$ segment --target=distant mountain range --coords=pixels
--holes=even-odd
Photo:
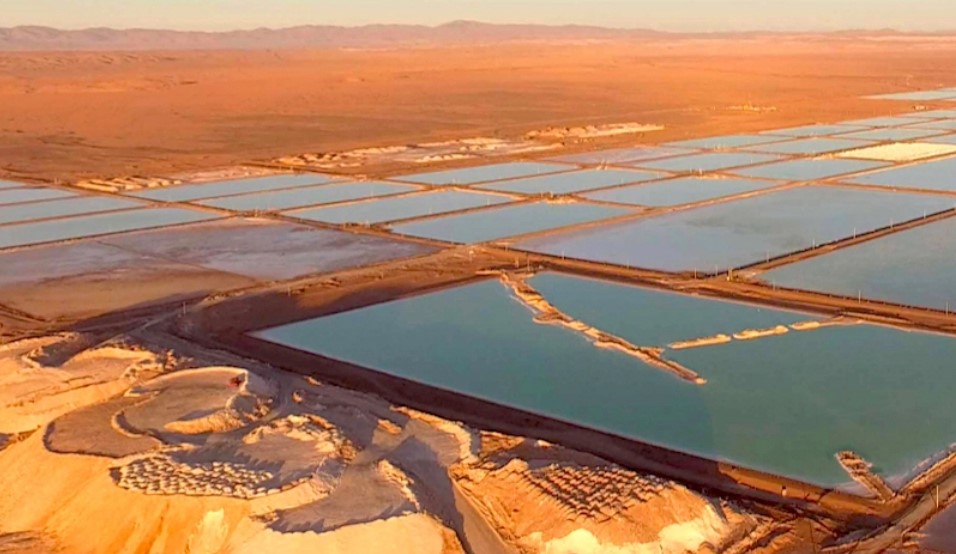
[[[17,51],[93,50],[262,49],[329,48],[366,48],[423,45],[443,45],[533,41],[569,41],[670,38],[709,38],[756,36],[772,34],[764,32],[700,34],[684,34],[642,29],[617,29],[587,26],[506,25],[464,21],[459,21],[433,27],[412,25],[373,25],[349,27],[310,25],[279,29],[261,29],[220,32],[176,31],[171,30],[95,28],[79,30],[61,30],[47,27],[31,26],[0,28],[0,50]],[[871,36],[901,34],[891,30],[873,31],[844,31],[836,34],[846,36]]]

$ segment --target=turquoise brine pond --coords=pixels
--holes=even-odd
[[[765,189],[780,185],[780,182],[727,178],[716,179],[700,178],[680,178],[665,181],[628,186],[586,193],[581,196],[589,199],[610,202],[655,207],[673,206],[693,203]]]
[[[249,193],[261,192],[280,189],[321,184],[332,181],[328,176],[317,174],[301,173],[303,174],[283,174],[252,178],[165,187],[132,193],[135,196],[154,200],[179,202]]]
[[[804,138],[790,141],[754,146],[747,149],[762,152],[801,155],[815,155],[864,147],[872,144],[872,142],[829,138]]]
[[[457,243],[478,243],[595,221],[633,213],[638,210],[582,203],[553,204],[542,202],[520,204],[456,215],[441,217],[395,225],[393,229],[396,233]]]
[[[0,248],[4,248],[123,232],[172,225],[202,221],[217,218],[212,214],[197,211],[169,208],[147,208],[73,217],[57,220],[50,220],[0,226]]]
[[[94,213],[130,209],[144,208],[144,203],[115,197],[97,196],[76,196],[71,198],[4,206],[0,206],[0,224],[16,223],[42,219],[71,216],[76,216]]]
[[[199,202],[200,204],[229,210],[250,211],[256,210],[261,211],[279,210],[364,199],[410,192],[421,191],[419,187],[414,186],[379,182],[349,182],[330,184],[312,187],[303,187],[266,193],[209,199]]]
[[[632,165],[650,169],[677,172],[699,172],[719,170],[768,162],[779,159],[779,156],[772,155],[741,152],[711,152],[644,162],[638,162]]]
[[[517,248],[559,256],[665,271],[723,271],[765,261],[780,255],[798,251],[953,208],[956,200],[942,196],[855,189],[832,186],[803,186],[720,203],[581,230],[571,230],[518,242]]]
[[[616,169],[597,170],[597,169],[505,181],[474,187],[508,193],[533,194],[548,194],[559,195],[625,184],[643,182],[667,177],[667,174],[630,170]]]
[[[513,197],[492,193],[448,189],[401,196],[380,198],[335,205],[283,212],[290,216],[305,219],[340,224],[349,223],[370,224],[429,216],[462,210],[506,203],[516,201]]]
[[[407,182],[436,185],[467,185],[485,182],[554,173],[577,169],[573,166],[553,163],[531,162],[515,162],[511,163],[495,164],[441,171],[400,176],[393,179]]]
[[[909,305],[941,309],[956,308],[956,256],[956,219],[947,219],[848,247],[820,256],[777,268],[759,276],[765,282],[784,287],[823,292],[854,298],[859,297]]]
[[[623,354],[593,347],[587,340],[563,328],[533,323],[532,314],[498,281],[487,281],[257,332],[260,338],[412,380],[662,446],[828,486],[844,485],[850,481],[834,457],[840,450],[853,449],[875,465],[876,472],[888,477],[906,475],[921,461],[948,448],[956,439],[956,423],[949,402],[956,379],[949,362],[956,356],[956,339],[871,326],[831,327],[690,350],[669,351],[667,355],[705,376],[707,385],[693,385]],[[713,300],[545,274],[530,282],[571,315],[597,327],[614,330],[639,345],[683,335],[714,334],[748,326],[755,318],[754,308]],[[786,321],[798,314],[768,310],[757,319]],[[369,348],[368,336],[376,337],[376,348]],[[697,322],[698,311],[707,315]]]

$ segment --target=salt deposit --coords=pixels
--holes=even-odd
[[[921,142],[913,143],[894,143],[856,149],[838,153],[835,157],[878,161],[899,162],[913,161],[956,153],[956,145],[929,143]]]

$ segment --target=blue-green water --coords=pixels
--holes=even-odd
[[[925,140],[925,142],[940,144],[945,144],[956,145],[956,134],[950,134],[937,137],[930,138]]]
[[[764,134],[781,136],[802,137],[811,137],[832,135],[857,131],[863,131],[869,128],[867,126],[847,124],[834,124],[830,125],[822,124],[766,131]]]
[[[582,203],[564,204],[527,203],[517,205],[396,225],[392,228],[397,233],[458,243],[477,243],[609,218],[635,212],[633,209],[611,207]]]
[[[956,256],[956,220],[948,219],[897,233],[793,264],[783,266],[763,274],[761,278],[767,282],[786,287],[817,291],[851,297],[861,297],[903,304],[942,309],[956,309]]]
[[[780,185],[779,182],[728,178],[726,179],[680,178],[672,180],[617,188],[587,193],[582,196],[590,199],[628,204],[656,207],[681,205],[754,191]]]
[[[11,188],[7,189],[0,189],[0,205],[4,205],[47,200],[75,197],[74,193],[52,188]]]
[[[762,152],[785,154],[816,155],[820,154],[864,147],[872,144],[871,142],[840,139],[824,138],[808,138],[784,142],[755,146],[747,149]]]
[[[832,241],[954,207],[954,199],[941,196],[865,190],[828,186],[804,186],[658,216],[579,231],[574,230],[519,242],[518,248],[575,258],[667,271],[713,271],[739,267]]]
[[[112,197],[74,197],[63,199],[7,206],[0,207],[0,224],[16,223],[39,219],[88,214],[93,213],[144,207],[144,203]]]
[[[303,173],[297,174],[274,175],[263,177],[167,187],[133,193],[136,197],[165,201],[175,201],[179,202],[248,193],[261,192],[279,189],[328,183],[331,179],[324,175]]]
[[[667,146],[690,148],[699,148],[712,149],[745,147],[778,141],[783,139],[765,135],[727,135],[667,143]]]
[[[908,116],[912,114],[903,114],[905,115],[895,116],[877,117],[843,122],[843,124],[858,126],[864,126],[878,128],[902,126],[912,124],[913,120]]]
[[[715,153],[704,153],[645,162],[639,162],[634,165],[650,169],[680,172],[695,171],[699,172],[717,170],[750,165],[777,160],[780,157],[766,154],[717,152]]]
[[[198,202],[203,205],[238,211],[270,211],[355,200],[421,190],[415,186],[378,182],[346,182],[303,188],[304,187],[266,193],[210,199]]]
[[[564,156],[556,158],[553,161],[577,164],[625,163],[666,157],[690,153],[688,149],[654,146],[635,146],[637,147],[602,150]]]
[[[467,185],[490,181],[532,176],[567,171],[576,169],[572,166],[552,163],[528,162],[514,162],[512,163],[495,164],[434,172],[400,176],[393,179],[407,182],[437,185]]]
[[[168,208],[156,208],[154,209],[142,209],[67,218],[67,219],[18,224],[0,227],[0,248],[18,246],[135,230],[213,219],[215,215],[197,211]]]
[[[937,135],[942,134],[942,131],[936,130],[917,129],[907,128],[891,128],[887,129],[874,129],[866,131],[837,135],[841,138],[880,141],[905,141],[925,138]],[[924,127],[930,124],[919,124]]]
[[[295,217],[332,223],[378,223],[433,215],[460,210],[500,204],[515,201],[511,197],[490,193],[455,190],[440,190],[421,194],[406,196],[375,199],[347,204],[286,212],[286,214]]]
[[[640,171],[616,169],[588,170],[492,183],[475,188],[526,194],[538,194],[547,193],[558,195],[607,187],[622,184],[643,182],[667,177],[666,174]]]
[[[926,162],[897,168],[893,168],[854,178],[848,179],[849,182],[878,186],[912,188],[946,191],[956,191],[956,158],[949,158],[944,160]]]
[[[258,334],[265,339],[439,387],[664,446],[830,486],[850,481],[833,456],[842,449],[855,449],[885,475],[899,475],[956,441],[956,423],[949,401],[956,379],[949,362],[956,357],[956,341],[949,338],[868,326],[823,329],[672,353],[673,357],[709,379],[705,386],[690,384],[620,353],[598,349],[565,329],[533,323],[530,311],[511,298],[501,284],[491,281],[274,328]],[[654,328],[648,322],[664,316],[665,302],[638,309],[618,309],[618,303],[647,291],[606,283],[612,303],[587,323],[604,328],[633,329],[627,338],[642,343],[635,334]],[[551,300],[560,306],[568,304],[568,294],[586,303],[590,282],[578,290],[569,284]],[[710,335],[743,324],[731,313],[716,319]],[[675,322],[680,314],[692,325],[697,311],[693,306],[667,317]],[[696,309],[705,310],[715,301],[698,299]],[[375,337],[375,348],[369,348],[368,337]],[[628,308],[641,302],[626,300]]]
[[[948,120],[936,121],[931,121],[915,123],[910,126],[911,129],[917,127],[923,129],[945,131],[952,131],[956,130],[956,119],[946,119]]]
[[[742,176],[791,181],[809,181],[823,179],[885,167],[888,163],[840,159],[802,159],[781,162],[750,168],[735,170],[734,173]]]

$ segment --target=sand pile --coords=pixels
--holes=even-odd
[[[705,548],[716,550],[753,528],[757,522],[729,505],[713,502],[673,482],[641,475],[600,460],[581,456],[576,460],[568,458],[562,449],[545,445],[531,448],[526,444],[519,448],[494,454],[478,467],[460,469],[458,475],[461,486],[499,531],[523,552],[559,554],[693,552]]]
[[[572,127],[553,127],[529,132],[525,136],[528,140],[547,139],[588,139],[650,132],[664,130],[663,126],[630,122],[628,123],[621,123]]]
[[[164,187],[180,184],[180,180],[167,178],[138,176],[126,176],[104,179],[89,179],[77,181],[73,186],[89,190],[114,193]]]
[[[140,378],[157,374],[164,370],[164,362],[151,352],[128,349],[117,343],[107,343],[85,351],[93,339],[83,335],[67,333],[17,341],[0,346],[0,433],[6,435],[35,430],[66,412],[97,403],[121,393]]]

